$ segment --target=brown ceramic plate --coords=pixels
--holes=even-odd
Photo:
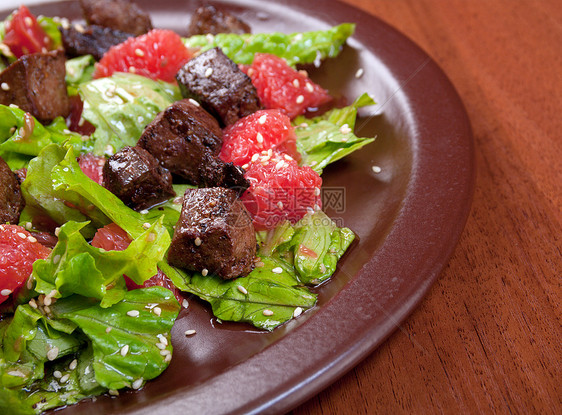
[[[459,97],[445,75],[427,55],[405,37],[378,19],[359,10],[332,0],[318,1],[289,0],[285,1],[236,0],[216,3],[251,23],[254,32],[282,31],[287,32],[321,29],[344,22],[357,22],[356,33],[338,58],[325,62],[319,69],[310,71],[313,79],[330,90],[332,94],[352,100],[363,92],[370,92],[380,104],[366,110],[355,131],[360,136],[378,136],[376,142],[324,170],[324,186],[331,189],[330,216],[354,230],[360,238],[341,261],[335,277],[319,289],[319,307],[271,333],[260,332],[244,325],[216,323],[206,305],[193,298],[188,309],[182,312],[173,330],[174,359],[163,375],[138,392],[127,392],[116,398],[105,396],[64,409],[61,414],[252,413],[282,413],[298,405],[333,382],[370,353],[411,313],[446,264],[458,240],[469,211],[474,181],[473,150],[469,121]],[[184,0],[144,0],[137,3],[151,13],[155,27],[170,28],[182,34],[197,2]],[[36,14],[80,19],[79,1],[55,2],[34,0],[29,3]],[[4,14],[22,1],[3,0]],[[197,334],[189,339],[182,334],[188,329],[196,329]],[[361,78],[354,77],[360,67],[365,71]],[[374,173],[372,166],[380,166],[380,173]]]

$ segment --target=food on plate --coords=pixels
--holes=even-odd
[[[160,375],[172,361],[171,329],[188,294],[207,302],[217,320],[244,323],[269,332],[315,307],[318,296],[313,288],[329,279],[356,236],[351,230],[338,225],[322,211],[322,172],[326,166],[372,142],[373,138],[356,137],[354,130],[358,109],[374,102],[366,93],[342,108],[297,65],[303,63],[319,65],[324,58],[336,57],[355,26],[346,23],[326,30],[297,33],[250,33],[249,27],[238,18],[206,5],[196,11],[184,34],[153,27],[149,16],[131,2],[118,0],[80,0],[87,26],[58,17],[34,16],[23,5],[0,25],[0,266],[0,412],[37,413],[102,394],[118,395],[121,389],[141,389],[146,382]]]

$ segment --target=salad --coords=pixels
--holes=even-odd
[[[318,300],[313,288],[327,281],[356,236],[351,229],[337,226],[322,210],[322,171],[330,164],[372,142],[373,138],[357,137],[353,131],[359,107],[375,104],[366,93],[347,106],[336,106],[330,93],[312,81],[301,65],[336,57],[355,27],[348,22],[327,30],[296,33],[250,33],[251,28],[237,17],[207,5],[195,10],[184,35],[153,27],[149,16],[132,3],[121,0],[80,0],[86,22],[70,22],[63,17],[35,16],[23,5],[0,24],[0,410],[4,413],[33,414],[103,394],[118,395],[120,390],[142,388],[146,382],[159,376],[174,358],[170,332],[188,294],[207,302],[218,320],[248,324],[268,332],[313,308]]]

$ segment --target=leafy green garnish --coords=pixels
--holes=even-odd
[[[111,154],[128,145],[134,147],[146,125],[151,122],[158,113],[177,100],[182,99],[177,86],[160,81],[155,81],[143,76],[125,73],[118,73],[109,77],[93,80],[79,85],[78,91],[84,103],[82,117],[94,125],[96,129],[93,134],[94,142],[93,152],[98,155]]]
[[[236,34],[218,34],[214,36],[200,35],[193,36],[184,40],[185,45],[190,48],[200,48],[202,52],[215,47],[220,47],[225,54],[235,62],[239,64],[251,64],[256,53],[269,53],[285,59],[289,65],[310,63],[330,57],[337,56],[346,40],[353,34],[356,25],[349,23],[345,23],[326,30],[288,34],[278,33]]]
[[[333,109],[320,116],[309,119],[302,116],[297,117],[293,121],[297,138],[297,147],[302,156],[302,164],[309,166],[320,174],[327,165],[340,159],[374,141],[374,138],[359,138],[353,132],[356,120],[358,108],[374,104],[373,99],[367,94],[362,94],[352,105],[342,108]]]
[[[234,280],[222,280],[219,276],[209,275],[204,277],[199,273],[189,273],[171,266],[165,262],[159,264],[160,269],[167,275],[178,288],[196,295],[211,304],[214,315],[220,320],[229,321],[246,322],[263,329],[272,330],[279,325],[291,319],[298,307],[305,310],[315,306],[317,296],[304,287],[300,287],[292,267],[283,261],[272,258],[262,257],[263,266],[255,268],[248,276],[238,278]]]
[[[51,40],[51,49],[56,49],[62,47],[62,41],[61,34],[58,28],[59,24],[51,17],[43,16],[38,16],[37,19],[40,27],[45,31],[47,35]]]
[[[77,152],[88,151],[88,143],[84,141],[81,135],[69,131],[62,117],[58,117],[49,126],[44,126],[31,115],[16,107],[0,105],[0,157],[4,158],[12,169],[26,167],[31,158],[38,155],[43,148],[50,144],[55,143],[59,144],[66,143],[73,146]]]
[[[78,92],[78,86],[83,83],[90,81],[92,77],[95,67],[95,60],[91,54],[78,57],[66,60],[66,74],[65,79],[68,89],[68,95],[76,95]]]

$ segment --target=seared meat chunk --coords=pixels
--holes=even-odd
[[[62,50],[45,53],[36,53],[23,56],[0,73],[0,104],[6,105],[15,104],[21,109],[30,113],[42,122],[49,122],[58,116],[67,116],[70,110],[70,106],[65,81],[65,58]]]
[[[246,209],[233,190],[222,188],[206,188],[204,189],[188,189],[185,194],[180,218],[175,229],[168,256],[169,264],[182,268],[199,271],[203,273],[216,274],[226,280],[240,276],[246,276],[253,268],[256,251],[256,238],[251,219]]]
[[[234,187],[241,193],[250,185],[243,176],[244,171],[230,163],[224,163],[218,156],[222,143],[222,132],[216,120],[193,100],[185,99],[176,102],[159,114],[146,128],[138,141],[138,145],[149,152],[166,168],[172,173],[185,179],[191,184],[203,187]]]
[[[192,17],[188,29],[188,36],[206,34],[233,33],[237,34],[250,33],[251,31],[250,26],[230,13],[216,9],[213,5],[206,5],[198,8]]]
[[[20,214],[26,204],[22,194],[19,181],[17,177],[4,160],[0,157],[0,224],[10,223],[13,224],[17,224],[19,220]]]
[[[135,4],[125,0],[80,0],[85,20],[89,24],[107,27],[125,32],[130,33],[136,36],[146,33],[152,29],[152,24],[149,15],[143,11]]]
[[[82,30],[78,30],[72,26],[67,29],[59,28],[62,36],[62,40],[66,55],[69,57],[75,57],[89,54],[93,56],[96,60],[100,60],[103,56],[111,47],[121,43],[133,36],[132,34],[109,28],[96,25],[91,25]]]
[[[239,69],[238,65],[231,60],[218,48],[213,48],[188,61],[178,72],[176,78],[183,96],[187,98],[193,98],[201,103],[204,108],[221,122],[223,126],[235,123],[238,119],[250,114],[262,108],[256,90],[248,76]]]
[[[174,196],[175,192],[172,187],[172,177],[169,171],[162,167],[154,157],[143,148],[127,146],[109,158],[103,166],[103,185],[124,202],[128,206],[136,210],[141,210],[149,208]]]

